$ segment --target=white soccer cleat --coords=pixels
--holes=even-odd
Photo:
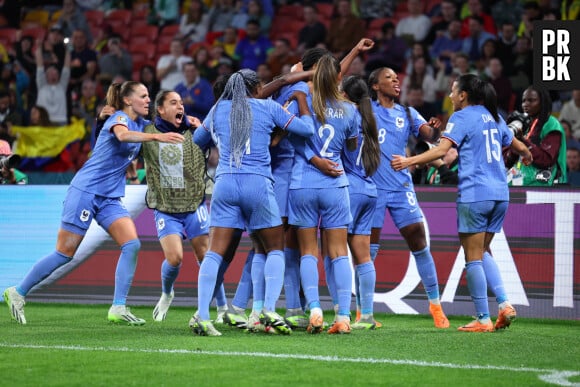
[[[137,317],[131,313],[129,308],[124,305],[114,305],[109,309],[108,316],[108,321],[115,323],[126,323],[127,325],[138,326],[144,325],[146,322],[145,320]]]
[[[5,290],[3,294],[4,299],[9,309],[12,319],[21,324],[27,324],[26,319],[24,313],[25,297],[20,295],[17,291],[15,287],[10,287]]]
[[[170,294],[162,293],[160,298],[153,311],[153,317],[154,321],[160,322],[165,320],[168,310],[171,304],[174,297],[174,291],[172,290]]]

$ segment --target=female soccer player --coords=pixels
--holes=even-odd
[[[312,109],[316,117],[315,122],[316,133],[307,140],[306,144],[296,144],[297,155],[293,167],[289,198],[289,223],[297,228],[297,235],[301,257],[300,266],[301,282],[310,311],[308,331],[312,333],[320,333],[323,328],[323,314],[319,299],[317,257],[318,253],[317,228],[324,229],[325,246],[332,261],[332,267],[339,307],[337,319],[328,333],[350,333],[350,311],[352,276],[347,250],[347,227],[351,220],[348,191],[348,180],[342,173],[341,153],[346,143],[349,150],[356,149],[358,130],[356,107],[342,96],[339,91],[341,69],[338,60],[327,53],[319,60],[313,76]],[[333,176],[327,176],[309,162],[313,153],[324,159],[330,159],[338,166]]]
[[[461,331],[472,332],[490,332],[495,329],[490,319],[487,292],[487,282],[491,281],[504,287],[498,270],[485,270],[483,262],[485,253],[490,253],[490,244],[496,232],[500,231],[509,203],[509,194],[501,146],[509,146],[523,158],[523,162],[528,165],[532,162],[532,155],[525,144],[515,138],[502,119],[498,115],[495,91],[490,84],[470,74],[460,76],[453,84],[450,96],[455,111],[451,116],[438,146],[419,155],[408,158],[394,154],[391,166],[399,172],[409,166],[426,163],[441,157],[453,146],[458,147],[459,161],[459,176],[457,206],[459,240],[465,252],[468,288],[475,306],[477,319],[457,329]],[[496,329],[508,327],[516,313],[506,300],[505,305],[500,305],[500,313],[496,322]]]
[[[298,118],[289,113],[274,101],[258,99],[259,81],[254,71],[245,69],[232,74],[221,97],[209,113],[202,126],[194,134],[195,143],[206,143],[211,135],[219,150],[219,159],[211,205],[210,234],[210,247],[202,263],[199,274],[198,310],[194,318],[193,330],[195,334],[221,336],[209,319],[209,305],[221,263],[236,232],[245,228],[254,233],[267,255],[264,268],[265,282],[264,308],[261,315],[263,324],[287,335],[291,330],[275,311],[275,304],[281,292],[284,274],[284,244],[282,224],[273,189],[269,148],[273,128],[277,126],[298,136],[310,136],[313,132],[312,122],[304,94],[298,93],[296,97],[302,117]]]
[[[141,143],[155,141],[175,144],[183,142],[183,135],[173,132],[152,134],[143,132],[143,127],[150,122],[142,118],[148,114],[150,99],[146,87],[138,82],[128,81],[121,84],[112,84],[107,92],[107,105],[113,106],[117,111],[108,118],[99,134],[92,156],[76,174],[71,183],[66,196],[55,251],[38,261],[18,285],[5,290],[4,298],[9,307],[13,319],[22,324],[26,323],[24,312],[25,297],[32,288],[47,277],[58,268],[71,260],[84,237],[93,219],[106,230],[120,247],[121,251],[115,274],[115,286],[113,303],[108,313],[108,321],[133,325],[144,325],[146,320],[134,316],[125,305],[136,267],[140,244],[134,223],[121,201],[125,193],[125,173],[129,165],[137,156],[141,147]]]
[[[405,149],[410,135],[428,140],[437,138],[441,122],[436,118],[431,118],[428,123],[413,107],[405,107],[395,102],[400,93],[399,81],[396,73],[391,68],[380,68],[373,71],[369,77],[370,92],[376,99],[373,103],[373,110],[377,119],[379,144],[381,149],[381,166],[373,176],[378,190],[378,199],[371,230],[371,257],[374,262],[378,252],[380,236],[385,217],[385,210],[388,209],[393,221],[405,240],[415,259],[418,271],[429,300],[429,310],[437,328],[449,328],[449,322],[442,309],[440,302],[438,279],[434,261],[427,243],[424,224],[424,218],[417,201],[411,176],[408,170],[396,171],[389,167],[393,154],[405,154]]]

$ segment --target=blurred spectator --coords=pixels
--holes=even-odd
[[[170,44],[170,53],[160,57],[157,63],[156,72],[157,79],[159,80],[161,89],[166,90],[173,90],[179,83],[184,82],[183,67],[185,63],[191,61],[190,57],[184,55],[184,47],[182,41],[178,38],[174,38]]]
[[[397,72],[401,72],[404,67],[406,58],[407,46],[404,40],[395,35],[395,27],[393,23],[389,21],[383,24],[381,28],[381,35],[374,37],[375,43],[374,47],[370,50],[366,65],[366,72],[370,73],[374,70],[381,67],[388,67]]]
[[[509,23],[503,23],[500,27],[499,38],[497,42],[497,57],[501,60],[504,70],[504,74],[511,74],[513,71],[513,60],[515,56],[515,50],[517,39],[515,24],[507,22]]]
[[[51,64],[55,65],[59,68],[59,72],[62,69],[64,62],[65,51],[67,47],[64,42],[64,35],[61,29],[56,26],[52,26],[49,30],[47,35],[42,43],[36,43],[42,45],[43,53],[43,59],[45,66],[51,65]]]
[[[431,45],[438,37],[442,36],[447,33],[450,22],[454,20],[458,20],[457,10],[457,6],[453,0],[444,0],[440,2],[439,13],[435,16],[440,16],[440,19],[435,18],[436,22],[430,27],[429,33],[425,41],[427,44]],[[461,29],[461,22],[459,22],[459,32]]]
[[[199,46],[193,55],[193,60],[195,63],[199,73],[201,77],[202,77],[213,83],[216,77],[215,71],[210,64],[210,57],[208,48],[205,46]]]
[[[573,186],[577,187],[580,186],[580,148],[570,147],[572,148],[567,148],[566,155],[566,160],[568,175],[568,183]]]
[[[75,0],[63,0],[61,12],[60,16],[55,26],[61,29],[65,37],[71,38],[76,30],[82,30],[86,39],[90,42],[92,42],[92,37],[90,27],[81,9],[77,7]]]
[[[67,107],[67,89],[69,82],[71,70],[70,68],[71,58],[71,53],[67,50],[65,54],[65,61],[61,74],[55,65],[50,65],[45,70],[42,57],[42,51],[39,45],[35,52],[35,58],[37,67],[36,72],[36,83],[38,92],[36,104],[43,107],[47,110],[51,122],[58,125],[66,125],[68,120]]]
[[[369,22],[374,19],[381,18],[389,17],[393,16],[395,5],[395,0],[355,0],[356,4],[358,5],[359,15],[365,21]]]
[[[402,104],[408,104],[407,96],[410,86],[422,88],[424,101],[431,104],[435,103],[436,99],[436,87],[435,80],[431,74],[427,70],[427,63],[425,57],[416,57],[413,62],[413,69],[410,75],[405,77],[401,85],[401,89],[400,100]]]
[[[196,117],[203,121],[214,102],[212,87],[210,82],[200,76],[195,63],[191,61],[184,65],[183,70],[185,82],[180,83],[175,87],[175,91],[181,96],[186,114]]]
[[[561,5],[561,20],[578,20],[580,13],[580,0],[562,0]]]
[[[223,32],[223,35],[219,37],[214,41],[214,45],[221,45],[224,49],[225,54],[231,57],[235,56],[235,51],[238,41],[238,32],[235,28],[230,26],[225,28]]]
[[[566,144],[567,148],[576,148],[580,149],[580,141],[577,140],[573,135],[570,122],[566,120],[560,119],[560,123],[563,127],[566,139]]]
[[[180,19],[179,35],[184,41],[186,45],[193,43],[203,42],[204,41],[209,28],[209,15],[205,10],[204,3],[200,0],[191,0],[187,12],[182,15]]]
[[[431,60],[429,56],[429,52],[424,44],[416,42],[417,43],[413,43],[410,49],[405,68],[405,74],[410,75],[413,70],[413,66],[415,59],[421,57],[425,58],[425,62],[427,65],[427,73],[434,76],[434,70],[431,64]]]
[[[510,79],[514,91],[520,95],[531,83],[533,79],[533,53],[530,38],[523,36],[518,38],[515,48],[515,55],[512,61],[512,73],[506,73]]]
[[[150,65],[143,65],[139,71],[139,81],[147,88],[151,101],[150,108],[150,112],[154,111],[153,106],[155,97],[160,90],[160,86],[156,76],[156,72],[154,67]]]
[[[46,127],[53,126],[53,122],[52,124],[49,117],[48,112],[44,107],[37,105],[33,105],[30,110],[28,126],[41,126]]]
[[[489,14],[484,11],[482,4],[480,0],[468,0],[465,4],[467,8],[467,15],[463,19],[462,24],[461,37],[465,38],[471,36],[472,36],[471,31],[470,19],[474,17],[478,17],[481,25],[481,30],[495,36],[497,33],[496,25],[493,19]]]
[[[12,72],[11,81],[9,84],[10,90],[14,95],[16,102],[16,108],[21,111],[25,111],[29,105],[28,101],[31,96],[34,97],[36,92],[36,87],[30,87],[31,84],[34,85],[33,76],[26,72],[18,60],[15,60],[11,63],[12,67]]]
[[[342,76],[344,78],[347,76],[352,75],[356,75],[361,77],[366,80],[367,75],[365,71],[365,66],[366,64],[362,55],[357,55],[352,61],[349,67]]]
[[[9,130],[11,125],[22,125],[23,121],[22,116],[11,102],[10,95],[8,90],[0,90],[0,139],[7,141],[11,145],[15,138],[11,135]]]
[[[28,179],[27,175],[18,170],[17,166],[11,166],[12,163],[19,164],[19,158],[15,157],[17,155],[13,155],[10,144],[4,140],[0,140],[0,161],[2,161],[0,168],[0,184],[4,185],[7,184],[17,184],[19,185],[28,184]],[[7,162],[11,159],[11,163]]]
[[[91,129],[97,115],[97,107],[99,106],[100,100],[96,93],[97,86],[96,82],[90,79],[87,79],[82,82],[81,92],[76,101],[73,101],[73,108],[72,115],[85,120],[85,125],[87,132],[87,139],[90,135]]]
[[[480,74],[484,73],[488,65],[490,60],[497,57],[497,41],[494,39],[487,39],[484,43],[481,49],[481,56],[478,61],[475,62],[475,66],[477,70]]]
[[[431,21],[423,12],[424,4],[419,0],[407,0],[407,7],[409,12],[408,16],[401,18],[397,24],[395,31],[396,35],[406,40],[409,46],[415,42],[423,42],[429,32],[431,25]]]
[[[232,74],[235,70],[236,68],[233,60],[225,55],[218,59],[216,64],[215,69],[217,76],[217,77],[224,76],[228,76]]]
[[[86,79],[94,79],[97,72],[97,57],[96,52],[89,47],[86,35],[83,30],[77,29],[72,33],[72,49],[70,66],[71,70],[69,90],[74,90],[79,93],[82,81]]]
[[[567,121],[570,123],[573,137],[580,140],[580,89],[575,89],[572,93],[572,98],[568,101],[564,103],[560,112],[559,119]]]
[[[235,61],[225,53],[223,47],[220,45],[215,45],[210,48],[210,56],[207,62],[210,67],[213,76],[214,77],[210,79],[213,84],[219,75],[226,75],[238,69],[238,67]]]
[[[468,21],[469,31],[469,35],[464,38],[462,51],[468,54],[469,60],[475,63],[475,62],[481,58],[482,47],[487,40],[491,39],[495,39],[495,36],[483,29],[483,19],[478,16],[471,16]]]
[[[256,72],[257,76],[260,81],[261,84],[264,85],[272,81],[273,79],[272,72],[270,69],[269,65],[265,63],[261,63],[258,67]]]
[[[303,16],[305,24],[299,32],[297,53],[301,54],[306,50],[315,47],[319,44],[323,44],[326,39],[327,30],[324,24],[320,22],[318,10],[315,5],[306,3],[303,8]]]
[[[245,29],[248,20],[253,19],[259,21],[261,35],[268,36],[269,34],[272,22],[272,18],[268,15],[264,13],[260,2],[256,0],[249,0],[247,3],[247,10],[244,12],[243,1],[238,0],[238,11],[231,21],[231,26],[237,29]]]
[[[510,112],[510,103],[512,96],[514,93],[509,79],[503,74],[503,70],[501,62],[498,58],[491,58],[484,72],[484,78],[487,78],[490,83],[495,89],[497,96],[498,111],[505,120]]]
[[[455,55],[453,62],[453,71],[456,71],[459,75],[471,73],[477,75],[477,71],[473,68],[471,66],[468,56],[464,52],[460,52]]]
[[[233,19],[236,13],[235,0],[214,0],[212,6],[209,11],[209,15],[210,19],[209,24],[209,31],[216,32],[220,32],[225,30],[225,28],[230,26]]]
[[[495,3],[492,7],[491,15],[494,20],[497,27],[501,27],[505,23],[516,24],[520,22],[522,16],[523,10],[521,2],[518,0],[500,0]]]
[[[450,21],[448,24],[447,31],[438,36],[433,43],[429,51],[431,58],[437,58],[450,68],[452,60],[456,52],[461,51],[463,44],[463,39],[461,39],[459,35],[460,34],[461,22],[456,19]]]
[[[338,0],[336,7],[336,16],[331,20],[326,39],[326,45],[329,51],[333,53],[336,57],[341,58],[353,48],[364,36],[366,32],[365,22],[351,12],[350,0]]]
[[[523,15],[522,13],[521,21],[518,27],[517,33],[518,37],[525,36],[532,40],[533,24],[534,21],[538,21],[542,19],[542,14],[539,7],[538,3],[533,0],[531,1],[526,1],[523,6],[524,10]]]
[[[246,36],[237,43],[234,58],[239,61],[240,68],[247,68],[255,71],[258,65],[266,62],[268,53],[273,48],[272,43],[268,38],[261,35],[259,22],[252,19],[248,21],[246,28]]]
[[[434,103],[429,103],[425,101],[424,94],[424,90],[421,85],[415,84],[409,84],[407,88],[406,95],[406,100],[405,104],[414,108],[421,114],[421,116],[430,118],[433,117],[437,117],[440,113],[438,109],[436,108]],[[407,79],[408,77],[404,78]]]
[[[150,14],[148,16],[148,20],[149,24],[158,25],[159,27],[163,27],[167,25],[176,24],[179,22],[180,12],[180,1],[157,0],[153,0]]]
[[[24,3],[20,1],[8,0],[2,0],[0,3],[0,28],[20,28],[21,12],[21,8]]]
[[[119,36],[116,36],[109,39],[107,46],[108,48],[108,52],[99,58],[98,63],[100,72],[99,77],[100,81],[109,84],[112,79],[117,75],[121,75],[126,79],[131,79],[133,63],[131,55],[126,49],[121,46],[121,40]],[[108,87],[104,87],[106,90]]]
[[[268,54],[267,63],[273,76],[276,77],[280,75],[283,66],[287,64],[292,65],[300,61],[300,58],[293,53],[291,48],[288,39],[284,38],[279,38],[274,41],[274,47]]]
[[[15,51],[16,59],[27,73],[32,77],[35,73],[36,66],[34,56],[32,49],[34,42],[33,38],[30,36],[23,36],[19,41],[15,43]]]

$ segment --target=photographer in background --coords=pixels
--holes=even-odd
[[[20,163],[20,156],[12,153],[10,145],[6,140],[0,140],[0,162],[1,180],[1,184],[15,184],[22,185],[28,183],[28,176],[16,169]]]
[[[559,122],[551,113],[552,102],[548,91],[530,86],[523,92],[522,107],[524,114],[517,112],[512,113],[507,120],[508,126],[514,133],[515,137],[526,144],[533,157],[533,162],[529,165],[523,165],[518,155],[508,149],[504,149],[503,154],[508,172],[508,185],[539,186],[550,186],[567,183],[566,150],[566,140],[564,130]]]

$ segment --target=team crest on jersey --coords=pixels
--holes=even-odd
[[[165,220],[162,218],[160,218],[157,222],[157,229],[159,230],[163,230],[165,227]]]
[[[121,115],[117,116],[117,122],[124,125],[128,125],[128,122],[126,117]]]
[[[454,123],[447,123],[446,127],[444,131],[444,133],[449,133],[447,134],[451,133],[452,130],[454,126]]]
[[[89,220],[90,215],[90,211],[83,209],[79,217],[82,222],[85,222]]]
[[[395,124],[397,128],[403,128],[405,124],[405,122],[404,118],[400,117],[397,117],[395,121]]]

